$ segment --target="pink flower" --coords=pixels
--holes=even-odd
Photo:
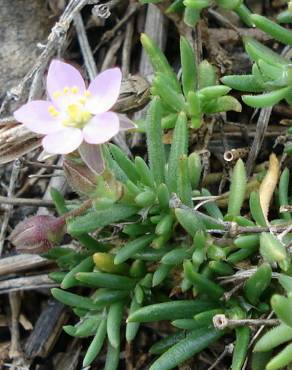
[[[14,117],[26,127],[30,130],[36,133],[46,135],[43,139],[42,144],[46,152],[53,154],[67,154],[79,148],[82,143],[86,144],[95,144],[94,146],[107,142],[121,130],[126,130],[135,127],[130,120],[119,119],[119,117],[116,113],[109,111],[117,101],[120,91],[122,76],[119,68],[108,69],[101,73],[91,82],[87,89],[83,79],[78,70],[71,65],[54,59],[50,64],[46,84],[49,101],[43,101],[39,100],[29,102],[14,112]]]

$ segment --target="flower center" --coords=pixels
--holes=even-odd
[[[85,104],[90,94],[89,90],[82,94],[79,93],[79,89],[76,87],[68,88],[70,87],[64,87],[63,91],[56,91],[54,94],[54,98],[59,102],[60,110],[57,110],[54,106],[50,106],[48,110],[51,116],[59,119],[64,126],[69,126],[79,128],[83,128],[93,115],[86,109]]]
[[[76,124],[78,125],[82,125],[88,121],[91,117],[91,116],[90,112],[87,111],[82,108],[84,107],[77,103],[78,104],[69,104],[67,107],[67,112],[69,119],[64,121],[65,126],[66,124],[70,125],[71,122]]]

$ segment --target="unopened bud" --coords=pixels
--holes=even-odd
[[[99,208],[106,208],[113,203],[122,197],[123,193],[123,187],[121,183],[117,181],[113,175],[109,170],[105,170],[99,175],[95,174],[90,168],[83,163],[80,163],[78,159],[66,156],[63,165],[65,175],[69,184],[77,193],[88,196],[95,201],[95,206]]]
[[[72,188],[75,191],[79,194],[90,195],[96,190],[97,184],[97,175],[94,173],[85,165],[77,162],[77,160],[72,160],[67,157],[66,156],[63,165],[64,173],[69,184]]]
[[[95,264],[98,269],[98,270],[114,274],[127,274],[129,267],[126,263],[114,264],[114,255],[112,255],[108,253],[104,253],[98,252],[93,255],[93,259]]]
[[[28,253],[35,254],[47,252],[50,248],[56,245],[61,242],[65,233],[65,220],[62,218],[57,218],[53,216],[45,215],[36,216],[30,217],[26,219],[18,224],[10,235],[9,239],[11,243],[15,246],[18,252]]]

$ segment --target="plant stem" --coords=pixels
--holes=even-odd
[[[62,216],[65,220],[71,217],[76,217],[81,215],[87,210],[92,207],[92,200],[90,199],[88,200],[86,200],[83,204],[82,202],[81,206],[66,213]]]
[[[280,321],[277,319],[243,319],[237,320],[233,319],[229,319],[223,314],[218,314],[220,315],[215,315],[213,318],[213,324],[216,329],[222,330],[226,328],[230,328],[244,326],[274,326],[278,325]]]

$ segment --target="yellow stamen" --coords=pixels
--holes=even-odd
[[[71,88],[71,92],[74,94],[77,94],[79,91],[78,87],[75,86]]]
[[[69,104],[67,108],[67,111],[69,116],[72,120],[73,121],[79,121],[80,111],[79,106],[78,108],[77,104]]]
[[[68,87],[64,87],[63,92],[65,93],[63,94],[68,94],[69,90],[69,88]]]
[[[91,116],[90,112],[86,111],[85,111],[77,104],[69,104],[67,108],[67,113],[69,117],[71,120],[71,124],[76,125],[82,124],[88,121],[91,117]]]
[[[59,91],[57,91],[53,93],[53,97],[56,99],[57,99],[63,94]]]
[[[49,106],[48,110],[51,116],[56,117],[60,114],[59,113],[55,108],[54,106]]]
[[[91,96],[91,92],[87,90],[86,90],[84,94],[86,98],[87,97],[90,97]]]
[[[86,122],[89,121],[89,120],[91,117],[92,116],[90,112],[86,111],[83,111],[81,115],[82,118],[82,122]]]
[[[86,100],[86,98],[85,97],[81,97],[78,101],[79,102],[82,104],[85,104]]]

